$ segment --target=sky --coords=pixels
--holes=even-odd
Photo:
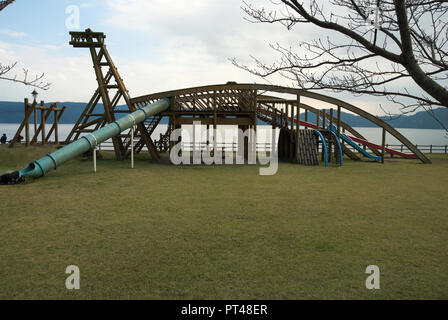
[[[22,68],[28,69],[31,77],[45,72],[45,81],[52,84],[48,91],[39,90],[38,100],[87,102],[93,94],[97,85],[88,48],[72,48],[69,44],[69,31],[82,31],[87,28],[105,33],[107,47],[132,97],[162,91],[234,81],[241,83],[267,83],[266,81],[234,66],[229,59],[235,58],[242,63],[250,63],[250,54],[268,62],[274,61],[276,57],[269,44],[296,45],[299,41],[310,40],[321,35],[322,31],[310,25],[302,25],[289,31],[281,25],[251,23],[241,8],[243,4],[241,0],[164,0],[17,0],[0,12],[0,64],[9,64],[18,61],[13,74],[22,77]],[[385,98],[367,96],[355,97],[347,93],[321,92],[347,101],[377,115],[381,115],[380,102],[385,108],[388,103]],[[26,97],[31,98],[32,87],[0,79],[0,101],[22,101]],[[268,79],[272,84],[291,86],[290,82],[277,75]],[[268,0],[248,0],[252,4],[269,8],[273,4]],[[327,105],[313,105],[320,108]],[[79,24],[76,18],[79,11]]]

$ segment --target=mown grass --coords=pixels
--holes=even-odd
[[[105,159],[98,162],[98,173],[92,173],[92,163],[79,158],[71,161],[44,177],[25,185],[0,186],[0,299],[414,299],[448,299],[448,216],[446,190],[448,183],[448,160],[446,156],[433,156],[433,165],[425,165],[413,160],[388,160],[385,164],[345,161],[344,167],[305,167],[281,162],[277,175],[258,176],[258,166],[172,166],[149,163],[144,155],[137,158],[135,170],[130,169],[130,161],[115,161],[112,154],[104,153]],[[0,145],[0,172],[21,168],[50,151],[52,147],[8,148]],[[65,267],[73,264],[79,266],[81,273],[81,289],[69,291],[65,287]],[[378,265],[381,272],[381,290],[365,289],[366,267],[371,264]]]

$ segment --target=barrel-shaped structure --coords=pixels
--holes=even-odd
[[[167,98],[163,98],[153,103],[111,123],[91,133],[44,157],[29,164],[29,166],[19,172],[20,178],[25,177],[30,177],[35,178],[43,176],[49,171],[55,169],[65,162],[94,148],[99,144],[115,136],[150,117],[168,109],[171,101]]]

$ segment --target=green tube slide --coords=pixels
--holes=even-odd
[[[0,184],[9,184],[26,177],[36,178],[41,177],[51,170],[55,169],[67,161],[92,149],[101,143],[115,136],[150,117],[168,109],[170,105],[170,99],[164,98],[136,111],[85,136],[52,153],[47,155],[42,158],[31,163],[25,168],[17,172],[3,174],[0,179]]]

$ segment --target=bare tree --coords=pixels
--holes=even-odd
[[[43,82],[42,80],[44,77],[44,73],[36,75],[32,78],[28,78],[28,69],[22,69],[24,75],[20,78],[15,75],[10,76],[11,72],[17,64],[17,61],[8,65],[3,65],[5,64],[0,63],[0,80],[6,80],[20,83],[42,89],[43,90],[48,90],[51,84]],[[10,4],[16,0],[7,0],[5,1],[0,1],[0,11]]]
[[[263,8],[258,8],[244,1],[243,11],[249,16],[248,20],[255,23],[280,23],[290,30],[297,25],[310,24],[329,31],[326,39],[316,38],[311,41],[299,43],[299,50],[277,44],[271,46],[280,56],[279,60],[272,63],[266,63],[252,56],[255,66],[248,66],[231,59],[235,65],[257,75],[265,78],[273,74],[280,74],[301,88],[311,90],[319,90],[330,89],[338,92],[343,91],[355,94],[368,94],[385,97],[390,101],[400,105],[402,113],[409,113],[421,108],[427,110],[448,132],[447,125],[434,116],[432,107],[448,106],[448,1],[424,0],[334,0],[327,1],[310,0],[305,4],[296,0],[278,0],[277,9],[269,11]],[[403,87],[402,79],[412,84],[411,88]],[[298,51],[307,52],[301,55]],[[338,34],[343,36],[333,37]]]
[[[4,8],[16,0],[6,0],[4,1],[0,1],[0,11],[4,9]]]

